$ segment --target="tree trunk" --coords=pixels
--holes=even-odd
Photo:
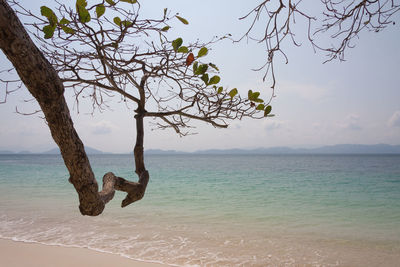
[[[143,197],[149,177],[143,163],[143,116],[141,120],[141,136],[140,150],[135,148],[135,158],[139,156],[141,164],[138,172],[138,165],[136,171],[139,176],[139,183],[130,182],[111,173],[107,173],[103,178],[103,190],[98,193],[98,185],[92,170],[82,142],[74,128],[70,113],[64,97],[64,87],[55,70],[32,41],[16,15],[5,0],[0,0],[0,47],[16,69],[19,76],[29,91],[38,102],[44,114],[53,138],[59,147],[65,164],[70,174],[70,181],[74,186],[79,195],[80,211],[83,215],[97,215],[102,212],[107,202],[112,199],[116,189],[129,193],[122,204],[123,207]]]

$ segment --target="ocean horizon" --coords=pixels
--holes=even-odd
[[[116,254],[137,260],[162,263],[177,266],[396,266],[400,260],[400,155],[190,155],[146,155],[145,162],[150,174],[150,181],[145,197],[140,201],[122,209],[120,204],[125,195],[119,191],[100,216],[94,217],[83,216],[79,213],[77,194],[68,180],[69,175],[61,157],[57,155],[13,155],[0,155],[0,238],[51,245],[81,247]],[[111,171],[117,175],[133,181],[137,180],[132,155],[105,154],[89,156],[94,171],[99,182],[105,173]]]
[[[154,149],[147,149],[144,151],[145,155],[158,155],[195,154],[218,155],[270,155],[293,154],[300,155],[304,154],[311,155],[309,154],[346,155],[362,155],[366,154],[381,155],[400,155],[400,145],[378,144],[337,144],[335,145],[331,145],[307,147],[289,147],[283,146],[269,147],[247,148],[214,149],[207,149],[191,151],[172,150]],[[60,155],[60,151],[58,147],[52,149],[38,152],[39,151],[33,152],[25,149],[23,150],[5,150],[0,149],[0,154],[12,155],[17,154],[24,155],[39,154],[55,154]],[[121,153],[110,152],[106,152],[87,146],[85,146],[86,153],[89,155],[108,154],[116,155],[133,154],[133,151]]]

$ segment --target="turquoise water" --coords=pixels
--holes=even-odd
[[[151,179],[144,199],[124,209],[118,207],[124,196],[121,192],[110,202],[102,215],[94,218],[81,216],[78,210],[77,195],[68,181],[68,173],[60,157],[52,155],[0,155],[0,237],[19,241],[36,242],[52,245],[84,247],[119,254],[130,258],[182,266],[397,266],[400,261],[400,155],[176,155],[148,155],[145,160]],[[134,171],[132,155],[97,155],[89,157],[98,179],[109,170],[117,175],[132,180],[137,180]]]

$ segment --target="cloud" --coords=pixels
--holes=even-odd
[[[391,127],[400,127],[400,111],[396,111],[389,119],[388,121],[388,125]]]
[[[93,127],[92,134],[97,135],[104,135],[112,133],[112,131],[116,129],[117,127],[110,122],[108,121],[101,121],[93,125]]]
[[[264,129],[268,131],[272,131],[276,130],[281,129],[285,126],[285,123],[283,121],[271,120],[266,120],[264,123]]]
[[[315,101],[319,100],[323,98],[327,95],[329,91],[326,87],[322,87],[315,84],[302,84],[290,82],[283,82],[281,88],[281,92],[287,91],[285,92],[291,93],[306,100]]]
[[[362,126],[360,124],[359,119],[360,119],[358,115],[354,114],[351,114],[347,116],[342,123],[339,124],[340,127],[347,130],[351,130],[355,131],[363,129],[362,128]]]
[[[311,126],[314,130],[320,130],[324,127],[323,126],[321,123],[315,122],[316,123],[312,123]]]
[[[233,121],[235,122],[230,123],[228,127],[232,129],[241,129],[242,127],[242,122],[238,121]]]

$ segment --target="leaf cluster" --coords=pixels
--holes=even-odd
[[[169,41],[167,34],[172,27],[171,20],[176,19],[185,25],[190,23],[184,18],[177,15],[168,18],[168,12],[166,8],[161,19],[141,19],[139,15],[140,5],[137,1],[116,1],[108,0],[89,6],[87,0],[77,0],[74,9],[61,5],[57,13],[44,5],[41,9],[41,14],[46,17],[48,23],[42,30],[48,42],[43,48],[44,53],[49,57],[62,77],[65,85],[75,91],[77,101],[82,97],[92,99],[93,107],[103,109],[108,107],[108,99],[116,95],[129,106],[135,106],[135,111],[143,116],[159,119],[156,125],[160,128],[173,128],[178,134],[185,135],[182,128],[190,128],[189,121],[194,120],[203,121],[217,127],[227,127],[228,121],[245,117],[261,118],[270,114],[272,108],[259,98],[260,92],[249,93],[248,98],[242,98],[237,88],[229,89],[221,84],[220,71],[216,64],[204,61],[209,54],[209,46],[223,38],[217,38],[205,43],[184,43],[182,36]],[[131,4],[131,9],[126,8],[121,2]],[[53,35],[58,28],[58,35]]]

